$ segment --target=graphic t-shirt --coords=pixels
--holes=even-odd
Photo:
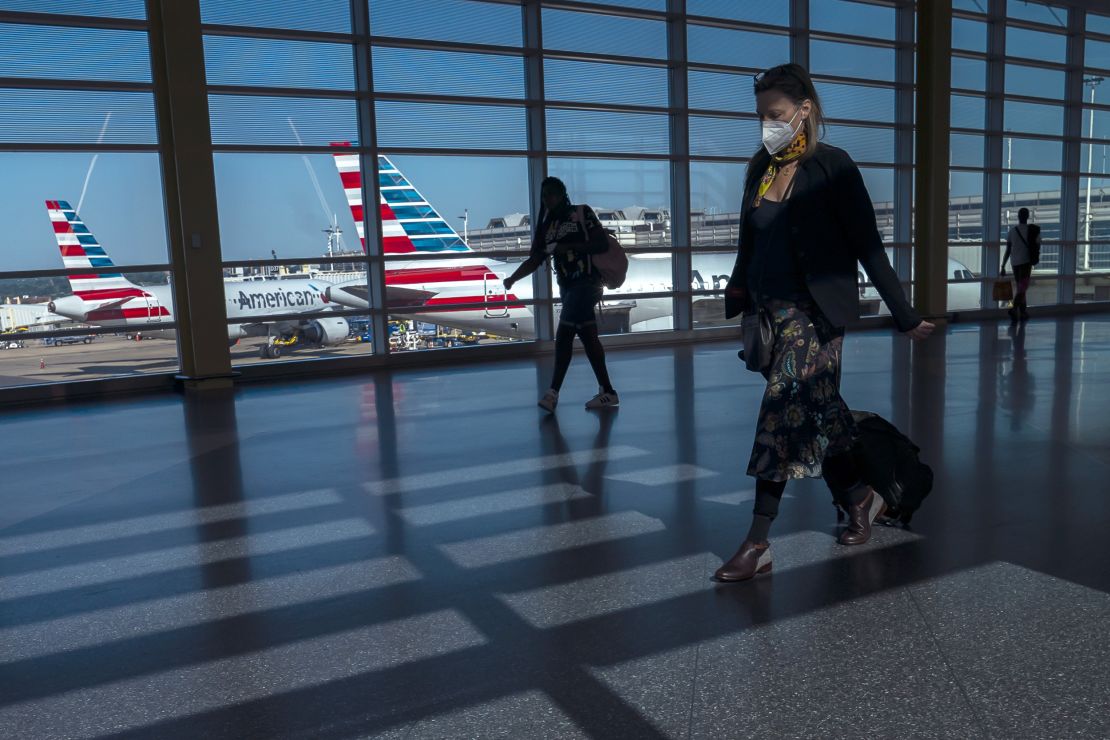
[[[563,214],[546,218],[538,230],[533,247],[533,254],[542,257],[550,257],[559,285],[563,285],[583,279],[600,279],[592,268],[589,255],[604,252],[608,247],[605,231],[593,210],[588,206],[582,206],[585,224],[585,234],[582,225],[578,221],[578,208],[573,206]]]

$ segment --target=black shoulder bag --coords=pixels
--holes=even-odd
[[[744,362],[747,369],[766,376],[769,372],[773,359],[774,331],[770,315],[758,295],[752,295],[751,302],[755,307],[753,312],[745,312],[741,319],[741,336],[744,347],[738,354]],[[786,208],[774,223],[769,240],[772,244],[781,222],[787,215]],[[792,180],[784,197],[783,204],[788,201],[793,189],[794,181]],[[766,266],[765,260],[760,269],[759,282],[761,286]]]
[[[1025,244],[1029,252],[1030,258],[1030,264],[1034,266],[1038,265],[1040,260],[1040,245],[1036,242],[1040,232],[1040,227],[1034,224],[1028,224],[1028,229],[1029,239],[1023,236],[1019,229],[1015,229],[1018,236]]]

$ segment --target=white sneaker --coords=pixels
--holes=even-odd
[[[584,405],[587,410],[594,410],[606,408],[614,408],[619,406],[619,396],[615,391],[609,392],[599,389],[599,393]]]
[[[554,413],[556,407],[558,402],[559,393],[553,389],[549,389],[539,401],[538,405],[549,413]]]

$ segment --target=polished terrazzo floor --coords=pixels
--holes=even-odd
[[[1073,738],[1110,735],[1110,318],[1036,321],[1017,333],[1006,324],[962,325],[918,348],[883,331],[849,336],[843,392],[852,407],[882,413],[916,438],[937,474],[936,490],[909,530],[882,528],[864,548],[839,548],[828,494],[819,481],[792,485],[774,530],[775,574],[751,583],[719,587],[708,578],[746,531],[753,493],[745,469],[761,387],[726,344],[611,352],[611,367],[624,407],[604,416],[581,410],[593,390],[586,358],[576,356],[557,416],[545,419],[533,405],[547,378],[545,362],[517,362],[249,388],[199,402],[170,396],[6,412],[0,514],[0,738],[700,737]]]

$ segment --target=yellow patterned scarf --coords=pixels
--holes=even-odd
[[[759,184],[757,195],[752,206],[758,209],[764,196],[772,186],[777,175],[785,164],[798,159],[806,152],[807,142],[804,126],[792,143],[779,153],[772,155],[770,163]]]

